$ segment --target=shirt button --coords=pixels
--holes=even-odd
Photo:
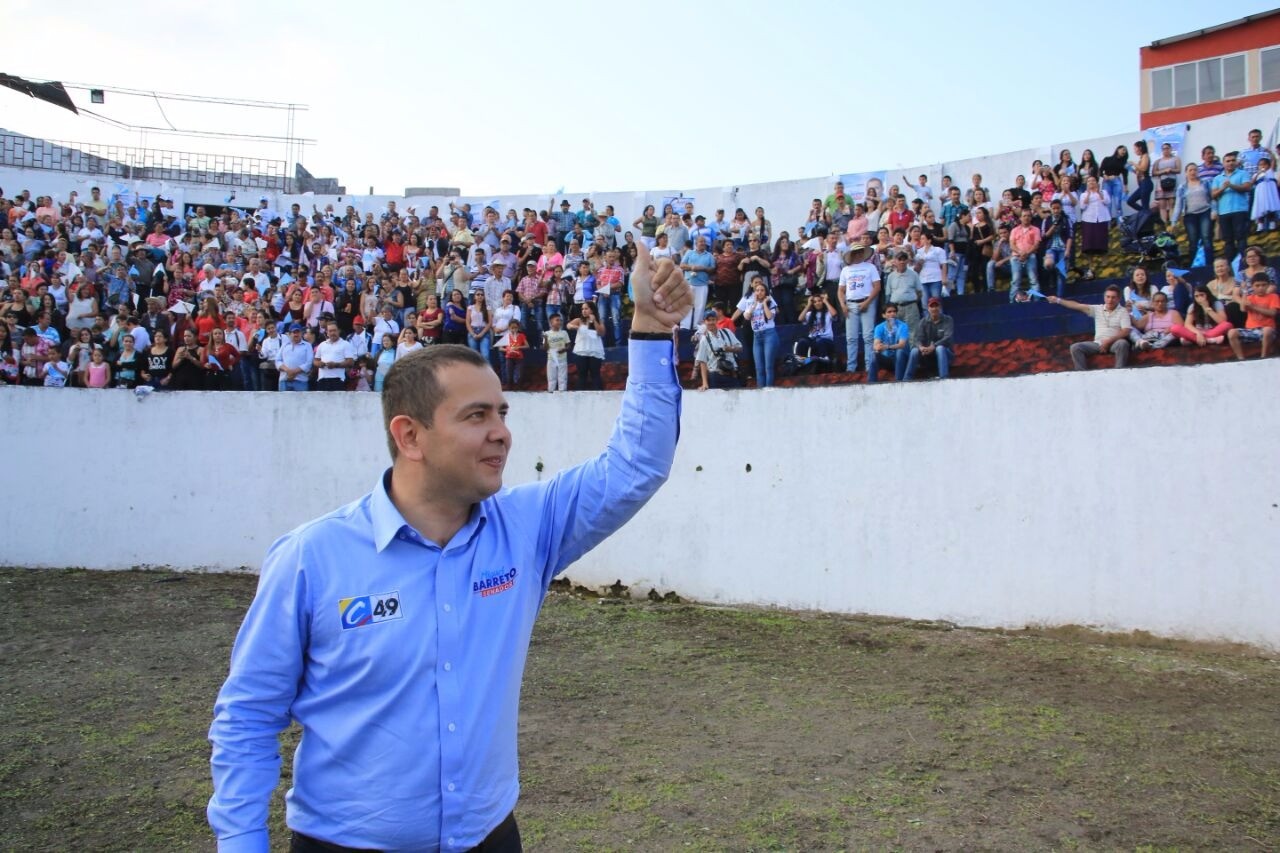
[[[668,359],[666,358],[662,358],[659,363],[663,366],[668,366],[670,363]]]
[[[455,845],[455,839],[451,837],[450,837],[447,842],[451,846]]]
[[[451,605],[447,603],[443,604],[443,609],[446,613],[451,611]]]
[[[446,672],[451,670],[451,663],[449,662],[445,662],[443,666]]]
[[[456,787],[454,783],[449,783],[447,787],[448,791],[450,791],[450,792],[454,791]],[[450,839],[450,843],[452,843],[452,839]]]
[[[450,732],[454,732],[456,730],[456,726],[453,722],[448,724],[448,729]],[[451,788],[452,790],[452,785]]]

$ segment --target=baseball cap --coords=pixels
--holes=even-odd
[[[694,217],[695,221],[705,221],[706,217],[703,214],[699,214]]]
[[[941,306],[941,300],[937,297],[931,297],[927,303],[927,307]]]
[[[289,327],[289,332],[302,331],[304,330],[304,326],[300,323],[294,322]]]
[[[709,309],[704,312],[703,319],[706,320],[712,319],[716,319],[717,316],[715,311]]]
[[[362,316],[357,315],[352,319],[353,325],[365,325],[365,322]]]
[[[563,200],[561,203],[561,207],[571,207],[571,203],[567,200]]]

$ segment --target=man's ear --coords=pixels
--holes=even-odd
[[[424,458],[423,447],[425,443],[427,427],[417,420],[407,415],[394,416],[387,427],[397,448],[398,455],[414,461],[420,461]]]

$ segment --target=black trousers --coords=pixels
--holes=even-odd
[[[522,845],[517,824],[512,812],[483,840],[468,853],[522,853]],[[290,853],[378,853],[373,851],[347,847],[326,842],[293,831],[291,840]]]
[[[315,387],[320,391],[341,391],[345,390],[345,380],[340,378],[327,378],[318,380]]]

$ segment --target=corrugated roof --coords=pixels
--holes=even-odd
[[[1280,7],[1269,11],[1258,13],[1211,27],[1201,29],[1153,41],[1149,47],[1157,48],[1223,30],[1258,21],[1280,13]]]

